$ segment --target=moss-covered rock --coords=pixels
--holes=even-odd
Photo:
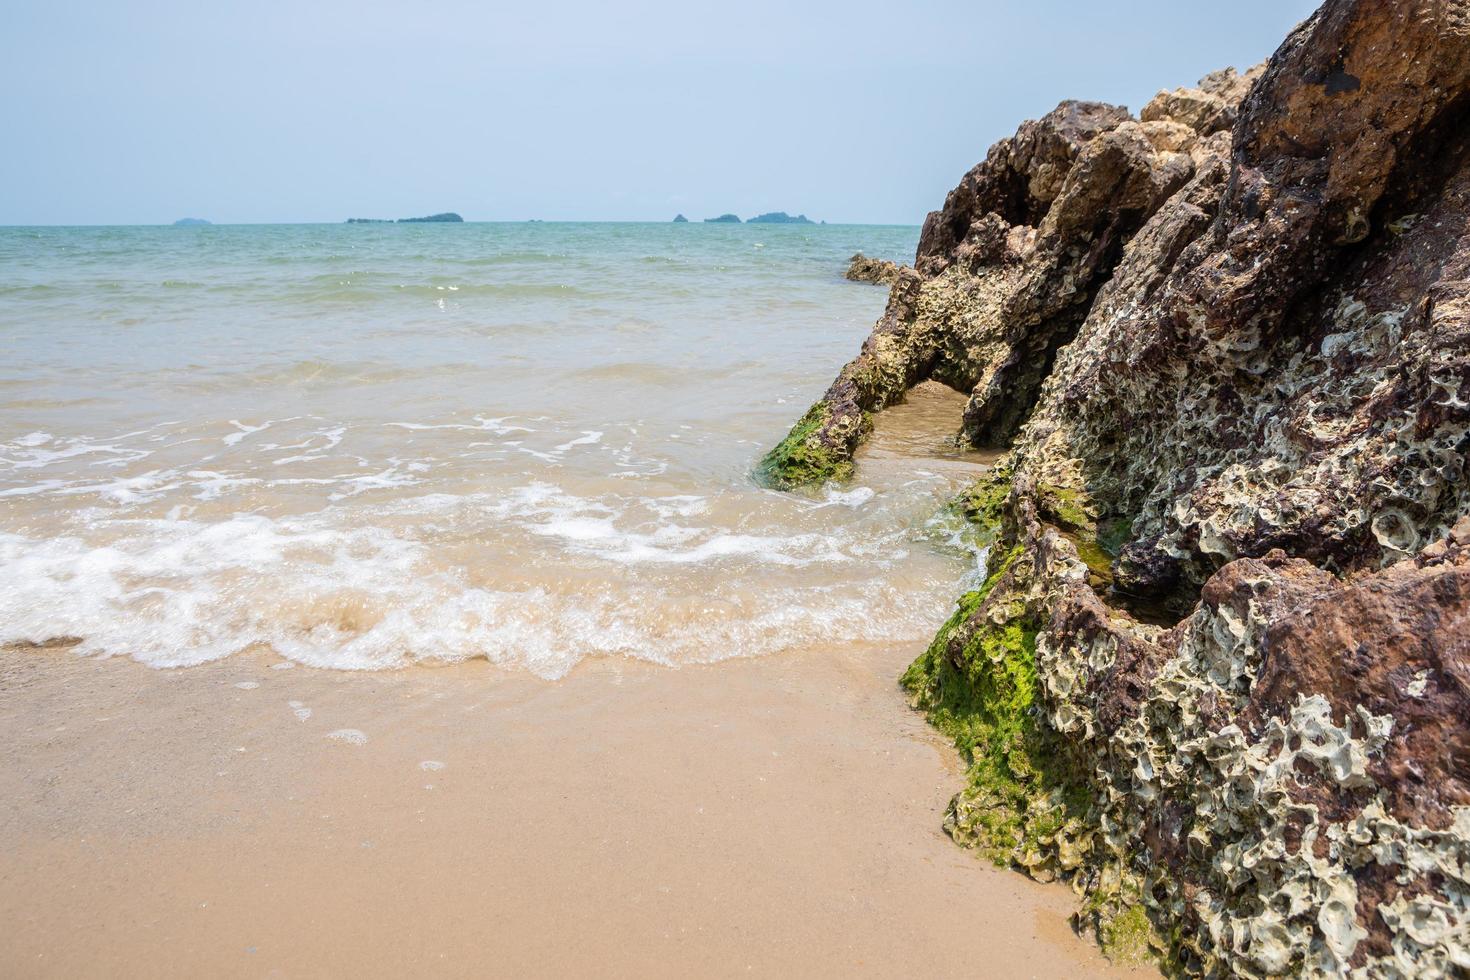
[[[1094,506],[1087,493],[1077,489],[1050,484],[1039,484],[1035,490],[1036,503],[1043,519],[1069,531],[1094,534],[1096,529]]]
[[[1011,470],[1004,466],[990,468],[981,478],[957,495],[955,502],[965,516],[974,523],[990,528],[998,528],[1001,522],[1006,501],[1010,494],[1012,486]]]
[[[1086,815],[1089,793],[1063,746],[1037,713],[1036,625],[1003,584],[1021,552],[1014,550],[996,560],[983,586],[961,598],[958,608],[927,649],[907,670],[901,681],[914,697],[914,702],[937,728],[953,739],[969,763],[966,788],[951,806],[947,829],[957,840],[974,846],[999,864],[1016,863],[1027,866],[1066,826],[1080,822]]]
[[[1094,931],[1107,957],[1118,963],[1136,965],[1152,961],[1156,958],[1159,941],[1144,906],[1136,901],[1126,901],[1109,906],[1103,905],[1097,909],[1098,920]]]
[[[833,421],[826,402],[818,402],[795,424],[789,434],[761,460],[756,469],[756,476],[763,484],[778,489],[789,489],[849,478],[852,470],[850,451],[844,443],[830,439],[829,430]],[[871,416],[864,415],[860,424],[865,434],[871,426]]]

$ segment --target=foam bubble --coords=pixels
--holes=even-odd
[[[369,741],[368,736],[360,730],[349,728],[344,728],[330,732],[325,736],[329,739],[356,746],[364,745]]]

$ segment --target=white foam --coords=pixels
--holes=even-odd
[[[601,431],[584,431],[582,435],[555,447],[556,453],[564,453],[575,447],[583,445],[593,445],[599,443],[605,434]]]
[[[237,431],[223,436],[222,441],[227,445],[232,446],[236,445],[249,435],[268,429],[274,422],[269,421],[257,426],[251,426],[234,419],[230,419],[229,424],[236,427]]]
[[[420,769],[424,771],[441,771],[446,768],[445,763],[433,760],[427,760],[420,763]]]
[[[105,459],[90,461],[92,465],[110,465],[114,463],[135,461],[151,454],[147,449],[122,447],[112,441],[96,442],[84,438],[80,439],[33,441],[34,437],[43,433],[34,433],[20,440],[0,445],[0,466],[15,470],[44,468],[59,462],[100,455]],[[49,443],[60,448],[42,449]]]
[[[526,518],[527,529],[537,536],[558,539],[577,551],[619,563],[692,564],[734,557],[752,558],[772,565],[797,566],[822,562],[842,562],[850,559],[828,534],[735,534],[716,528],[699,528],[662,522],[653,531],[621,529],[616,518],[630,505],[626,501],[620,509],[601,501],[589,501],[562,493],[553,486],[535,483],[513,495],[499,508],[503,515]],[[709,504],[702,498],[686,495],[640,501],[660,517],[695,516],[707,510]]]
[[[705,497],[694,495],[674,495],[647,499],[647,506],[661,517],[665,518],[680,517],[693,517],[706,513],[709,509],[709,502]]]
[[[427,465],[415,462],[406,464],[402,460],[393,459],[387,468],[375,474],[341,477],[334,481],[343,485],[344,489],[335,491],[328,496],[331,501],[341,501],[374,490],[408,487],[419,484],[422,480],[417,474],[428,469]]]
[[[855,509],[862,506],[872,500],[876,496],[876,491],[870,487],[860,486],[848,491],[838,491],[830,487],[825,490],[825,500],[816,506],[820,507],[829,506],[843,506]]]
[[[500,435],[510,434],[515,432],[530,433],[536,430],[519,425],[507,424],[508,417],[496,418],[489,418],[482,416],[475,416],[475,424],[455,423],[433,424],[406,422],[399,421],[383,423],[388,426],[417,431],[432,430],[455,430],[485,432]]]
[[[26,496],[48,493],[66,486],[66,481],[58,479],[50,479],[39,483],[17,486],[0,490],[0,498]]]
[[[214,471],[194,470],[184,474],[193,481],[197,491],[193,496],[196,500],[207,501],[214,500],[240,487],[255,485],[263,482],[258,478],[250,478],[230,475]]]
[[[365,745],[369,739],[365,733],[359,730],[350,728],[345,728],[332,731],[325,736],[333,740],[356,746]]]
[[[346,426],[318,430],[303,442],[287,446],[271,447],[282,449],[309,449],[308,452],[273,460],[274,465],[280,465],[317,460],[326,458],[330,451],[340,445],[346,432]],[[314,445],[318,439],[325,439],[325,445]]]
[[[666,664],[765,654],[819,640],[914,640],[929,634],[948,610],[954,570],[933,582],[888,586],[889,570],[905,559],[909,532],[867,488],[829,492],[821,501],[737,489],[709,494],[629,492],[583,497],[544,480],[495,491],[386,496],[375,504],[358,500],[302,514],[195,517],[175,505],[167,519],[133,517],[104,507],[76,511],[68,531],[43,539],[0,531],[0,643],[80,636],[83,655],[127,655],[160,668],[196,664],[266,647],[290,664],[342,669],[379,669],[426,661],[456,661],[476,657],[558,678],[587,656],[624,655]],[[327,485],[344,500],[378,487],[402,487],[426,478],[421,461],[408,459],[379,472],[268,481],[269,486]],[[207,487],[242,478],[218,470],[191,470],[163,481],[196,498]],[[134,484],[129,492],[141,496],[156,484]],[[800,570],[825,565],[819,576]]]

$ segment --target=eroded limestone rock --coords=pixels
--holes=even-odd
[[[904,678],[917,704],[968,753],[971,777],[945,821],[954,837],[1041,878],[1066,878],[1084,899],[1079,918],[1115,949],[1144,935],[1173,970],[1208,975],[1454,976],[1470,972],[1470,285],[1470,4],[1330,0],[1259,69],[1206,76],[1197,88],[1159,94],[1135,120],[1119,107],[1069,102],[994,147],[926,222],[914,269],[899,274],[875,332],[767,466],[772,479],[793,483],[840,473],[875,413],[919,381],[934,378],[970,395],[960,429],[970,441],[1009,449],[991,477],[960,502],[988,531],[990,571]]]

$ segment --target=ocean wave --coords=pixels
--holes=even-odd
[[[811,496],[765,493],[747,480],[752,461],[821,383],[812,352],[837,360],[862,337],[882,298],[829,283],[854,248],[883,255],[868,238],[911,244],[918,234],[825,232],[816,246],[783,231],[700,233],[663,225],[470,225],[451,233],[352,226],[235,227],[182,237],[169,228],[0,230],[0,330],[16,348],[0,392],[0,643],[78,637],[77,650],[171,667],[269,647],[295,662],[358,669],[480,657],[557,677],[584,656],[620,655],[678,664],[853,639],[921,639],[943,617],[961,556],[915,518],[935,510],[937,487],[851,486]]]
[[[144,520],[109,522],[104,542],[73,535],[40,539],[0,532],[0,574],[11,584],[0,592],[0,643],[42,643],[65,637],[78,639],[76,653],[99,656],[125,655],[157,667],[189,666],[264,647],[300,664],[341,669],[385,669],[417,662],[482,658],[554,679],[588,656],[621,655],[672,665],[766,654],[818,642],[913,640],[926,634],[944,614],[950,582],[940,575],[925,589],[888,582],[875,565],[834,579],[771,575],[768,569],[819,562],[853,565],[851,547],[827,535],[736,534],[724,528],[673,523],[705,512],[709,502],[686,494],[652,500],[643,526],[622,527],[632,516],[628,500],[582,500],[545,485],[532,485],[495,500],[436,495],[392,504],[376,514],[332,512],[281,519],[243,513],[220,521]],[[509,520],[568,558],[513,566],[445,560],[457,552],[421,532],[443,527],[456,514],[471,514],[479,530]],[[704,567],[698,580],[658,571],[669,564]],[[651,569],[649,574],[607,571],[609,565]],[[385,519],[408,511],[418,519],[407,523]]]
[[[427,481],[431,470],[482,465],[488,460],[528,456],[547,466],[561,466],[582,454],[599,453],[621,471],[643,475],[662,472],[668,464],[645,455],[630,441],[604,446],[605,431],[546,426],[547,419],[476,415],[469,420],[384,421],[353,425],[310,416],[251,419],[231,418],[222,423],[168,423],[117,435],[60,437],[38,430],[0,444],[0,499],[93,497],[119,508],[170,500],[178,504],[218,500],[244,492],[312,489],[322,503],[337,502],[370,492],[415,487]],[[301,378],[315,377],[309,365],[293,368]]]

